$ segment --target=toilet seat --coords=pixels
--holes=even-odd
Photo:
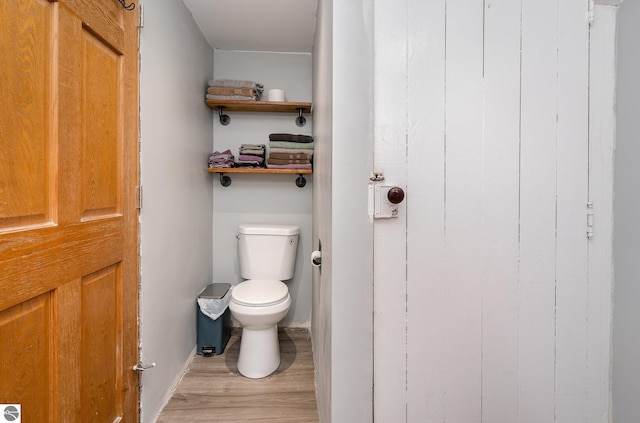
[[[263,307],[272,306],[281,303],[287,299],[288,295],[288,288],[282,281],[276,280],[264,280],[254,279],[242,282],[234,287],[231,294],[231,300],[237,304],[252,307]]]

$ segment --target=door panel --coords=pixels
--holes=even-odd
[[[82,421],[111,421],[120,414],[114,386],[118,386],[118,369],[122,365],[118,362],[121,331],[119,329],[120,325],[113,323],[119,321],[121,317],[117,314],[120,291],[120,279],[118,266],[113,265],[82,278],[81,293],[82,313],[81,317],[82,333],[81,359],[82,367],[82,404],[91,404],[82,408]]]
[[[137,80],[138,38],[134,13],[127,12],[114,0],[76,0],[51,3],[37,0],[0,1],[0,43],[4,52],[0,60],[3,102],[0,106],[0,335],[3,346],[0,356],[0,403],[21,403],[24,421],[56,421],[111,422],[121,415],[125,421],[137,421],[137,374],[131,369],[137,360],[137,214],[135,196],[138,174]]]
[[[0,338],[3,342],[0,351],[0,400],[4,403],[22,403],[23,421],[46,422],[50,417],[50,389],[52,364],[50,355],[52,322],[50,321],[51,309],[51,293],[46,293],[0,312]]]
[[[82,149],[81,171],[82,177],[82,219],[104,217],[115,214],[119,208],[118,187],[119,174],[118,169],[121,159],[119,155],[121,139],[120,132],[118,102],[120,95],[118,88],[120,84],[120,55],[89,31],[83,28],[81,47],[82,57],[85,58],[82,69]]]
[[[50,202],[49,177],[52,164],[51,135],[50,129],[52,115],[51,88],[48,83],[52,71],[51,50],[52,20],[51,8],[48,3],[39,1],[21,2],[2,0],[0,4],[0,43],[3,52],[1,60],[0,77],[2,82],[0,109],[1,122],[0,127],[0,160],[3,164],[0,168],[0,229],[5,229],[45,223],[50,220]],[[4,143],[17,142],[18,138],[30,141],[13,146]],[[10,51],[14,54],[4,54]]]

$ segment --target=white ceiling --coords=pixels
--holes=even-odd
[[[317,0],[183,0],[203,34],[213,48],[228,50],[284,52],[312,52],[316,18]]]

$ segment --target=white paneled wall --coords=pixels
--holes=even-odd
[[[502,398],[502,401],[483,402],[483,416],[486,421],[516,422],[518,413],[519,348],[518,327],[518,311],[519,295],[518,284],[519,268],[517,260],[513,259],[518,250],[519,232],[518,228],[519,204],[513,200],[519,196],[520,117],[520,37],[512,36],[520,31],[521,4],[515,2],[498,2],[485,11],[485,35],[484,146],[482,157],[484,163],[482,191],[491,192],[493,196],[489,201],[482,201],[482,219],[481,234],[483,241],[481,259],[483,264],[482,281],[482,384],[483,398]]]
[[[374,363],[387,363],[379,367],[381,371],[374,371],[374,421],[403,422],[405,390],[397,388],[405,386],[406,350],[400,347],[406,344],[404,303],[406,298],[406,268],[403,264],[406,253],[405,215],[398,218],[383,222],[386,230],[380,231],[374,223],[374,252],[377,246],[383,246],[384,257],[374,253]],[[375,126],[374,143],[374,172],[383,172],[385,177],[384,184],[405,185],[406,172],[403,165],[406,160],[405,139],[408,129],[405,117],[408,110],[406,85],[407,75],[406,59],[407,55],[406,34],[403,30],[407,14],[407,2],[391,2],[375,2],[374,16],[385,15],[386,19],[375,18],[374,51],[385,53],[374,55],[374,84],[375,88],[374,105]],[[378,407],[379,402],[388,406]]]
[[[596,12],[601,50],[589,52],[591,31],[586,0],[443,0],[439,2],[379,0],[375,2],[375,171],[384,172],[387,184],[404,186],[407,196],[398,218],[374,221],[375,304],[374,367],[374,413],[376,422],[606,422],[608,417],[611,277],[606,271],[610,265],[611,178],[612,114],[601,114],[599,148],[590,147],[590,61],[612,63],[615,19]],[[598,187],[598,214],[604,235],[590,242],[585,234],[590,185]],[[602,90],[596,99],[591,96],[591,111],[612,109],[612,85],[601,84],[613,75],[603,70],[591,82]],[[598,162],[598,172],[589,172],[590,160]]]

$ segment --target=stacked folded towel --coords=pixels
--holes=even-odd
[[[219,100],[248,100],[255,101],[259,100],[263,92],[264,88],[262,84],[253,81],[225,79],[220,79],[218,80],[212,80],[208,81],[208,87],[206,95],[206,99]]]
[[[215,151],[209,158],[209,162],[208,167],[211,168],[229,168],[234,167],[234,157],[231,151],[228,149],[222,152]]]
[[[306,135],[299,135],[284,133],[274,133],[269,135],[269,155],[267,159],[267,168],[274,168],[311,169],[313,156],[314,144],[313,137]]]
[[[264,144],[241,144],[239,151],[239,155],[235,163],[237,167],[265,167],[266,147]]]

